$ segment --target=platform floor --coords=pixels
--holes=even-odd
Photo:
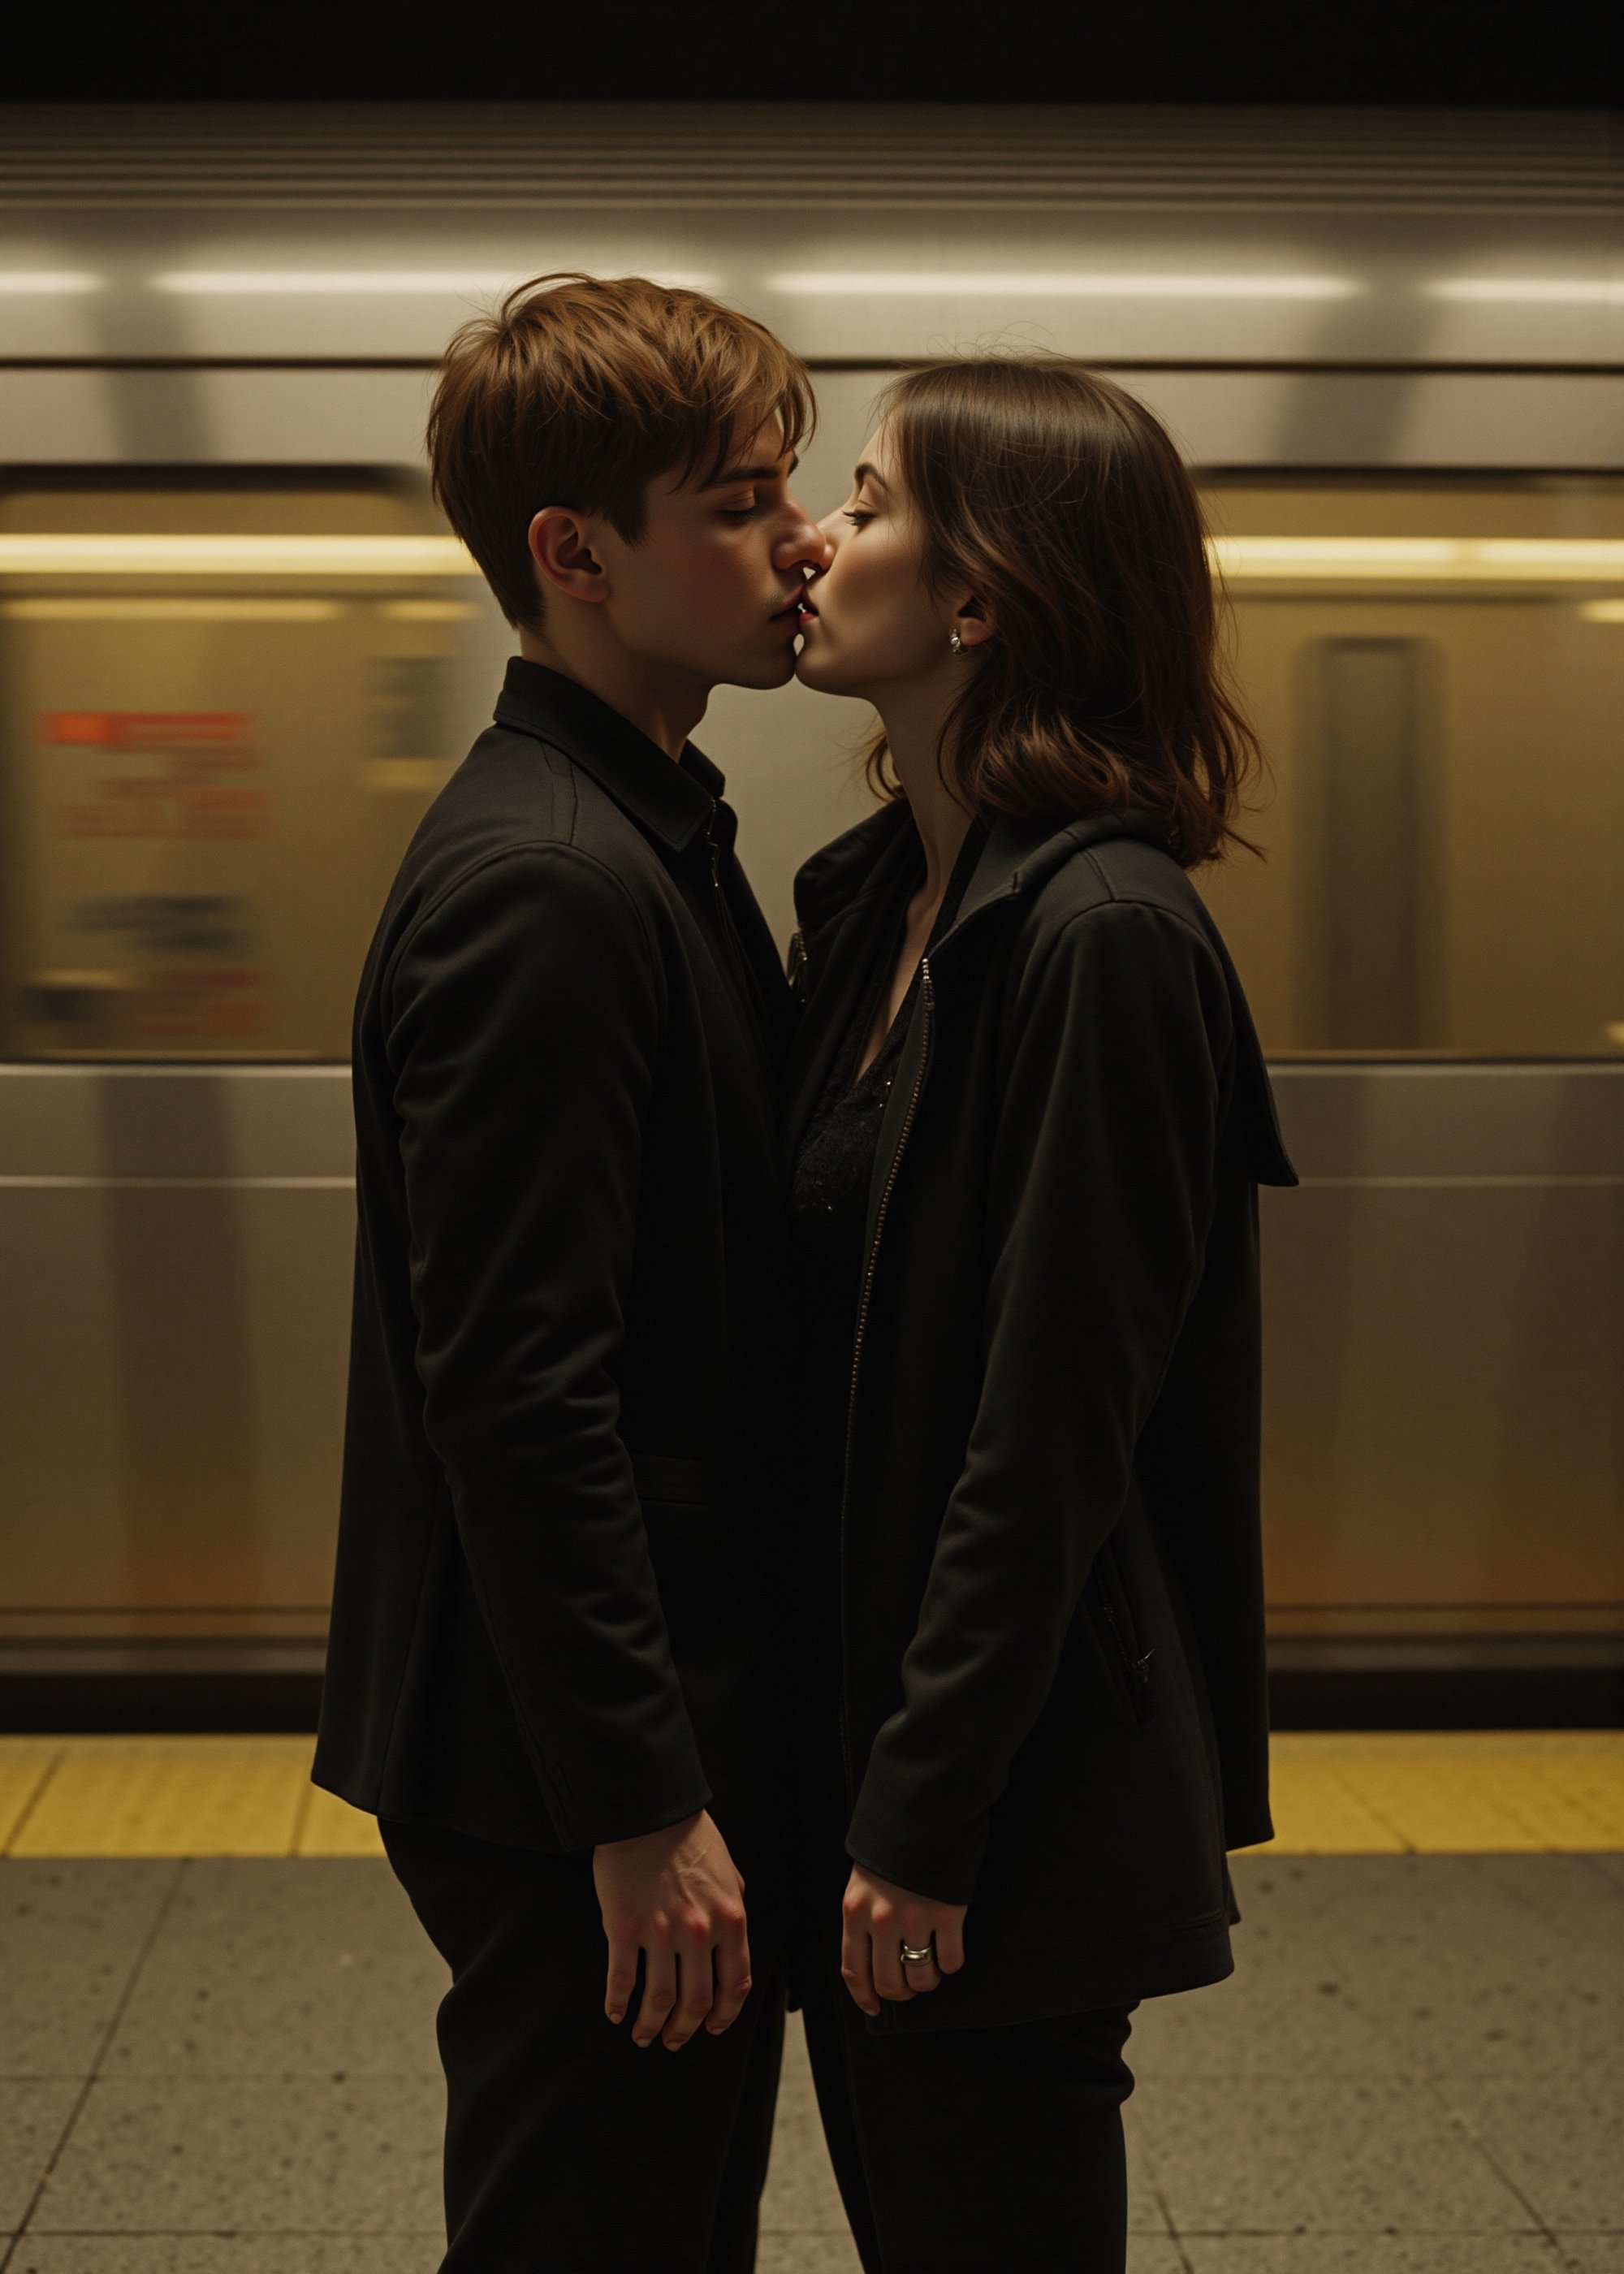
[[[1140,2085],[1130,2105],[1135,2274],[1624,2274],[1624,1738],[1559,1733],[1533,1738],[1291,1739],[1282,1744],[1282,1841],[1237,1861],[1239,1972],[1228,1984],[1141,2008],[1130,2052]],[[277,1782],[301,1740],[0,1742],[0,2274],[431,2274],[437,2263],[440,2090],[431,2022],[444,1975],[383,1864],[364,1850],[372,1827]],[[856,2274],[797,2037],[791,2035],[759,2274]]]

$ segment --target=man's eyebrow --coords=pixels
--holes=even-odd
[[[780,478],[780,466],[776,463],[734,466],[725,470],[705,486],[711,488],[732,486],[748,481],[766,481]],[[795,471],[800,463],[799,455],[792,456],[786,478]]]

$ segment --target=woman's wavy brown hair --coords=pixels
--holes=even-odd
[[[1099,373],[1057,360],[966,358],[909,371],[887,388],[879,406],[900,480],[923,529],[923,578],[936,595],[973,591],[994,613],[996,636],[979,649],[943,735],[941,760],[948,785],[977,817],[1070,818],[1121,808],[1146,809],[1162,817],[1167,847],[1186,869],[1213,859],[1242,837],[1236,822],[1259,758],[1256,740],[1228,683],[1218,644],[1218,609],[1195,489],[1169,436],[1147,407]],[[882,737],[868,754],[868,779],[881,796],[899,795]]]

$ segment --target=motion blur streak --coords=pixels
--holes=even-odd
[[[1624,579],[1624,540],[1527,539],[1375,537],[1325,538],[1261,535],[1214,538],[1209,548],[1215,563],[1229,579],[1280,576],[1297,578],[1534,582]]]
[[[1328,275],[1124,273],[811,271],[782,273],[764,279],[765,290],[793,296],[965,295],[1023,297],[1322,300],[1354,297],[1365,288],[1355,280]]]
[[[298,295],[313,294],[427,295],[463,292],[501,293],[521,283],[531,271],[514,268],[500,270],[306,270],[174,271],[154,277],[155,288],[169,293],[200,295]],[[703,290],[713,290],[718,280],[709,274],[651,270],[652,280],[670,287]]]
[[[1425,288],[1431,297],[1455,301],[1544,305],[1598,305],[1624,306],[1624,280],[1599,278],[1468,278],[1439,280]]]
[[[97,534],[19,532],[0,534],[0,573],[87,574],[178,574],[373,575],[478,574],[476,566],[458,540],[447,537],[250,534]]]
[[[24,269],[20,270],[0,270],[0,294],[60,296],[86,293],[101,289],[105,280],[89,272]]]

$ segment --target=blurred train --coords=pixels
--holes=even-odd
[[[435,358],[454,325],[517,279],[554,268],[648,273],[709,289],[760,314],[808,358],[822,411],[798,488],[818,513],[839,501],[878,387],[898,366],[961,348],[1042,347],[1107,368],[1164,416],[1198,471],[1232,609],[1237,669],[1270,760],[1259,845],[1203,881],[1238,957],[1271,1059],[1301,1190],[1266,1195],[1267,1584],[1281,1683],[1351,1681],[1376,1719],[1381,1683],[1515,1698],[1546,1677],[1617,1698],[1624,1645],[1624,305],[1619,144],[1600,116],[541,107],[11,112],[0,147],[0,1674],[27,1682],[311,1680],[320,1662],[336,1497],[352,1231],[347,1016],[360,957],[400,848],[488,711],[510,636],[427,499],[420,436]],[[728,772],[748,865],[781,935],[794,863],[862,810],[861,711],[792,689],[719,693],[699,739]]]

